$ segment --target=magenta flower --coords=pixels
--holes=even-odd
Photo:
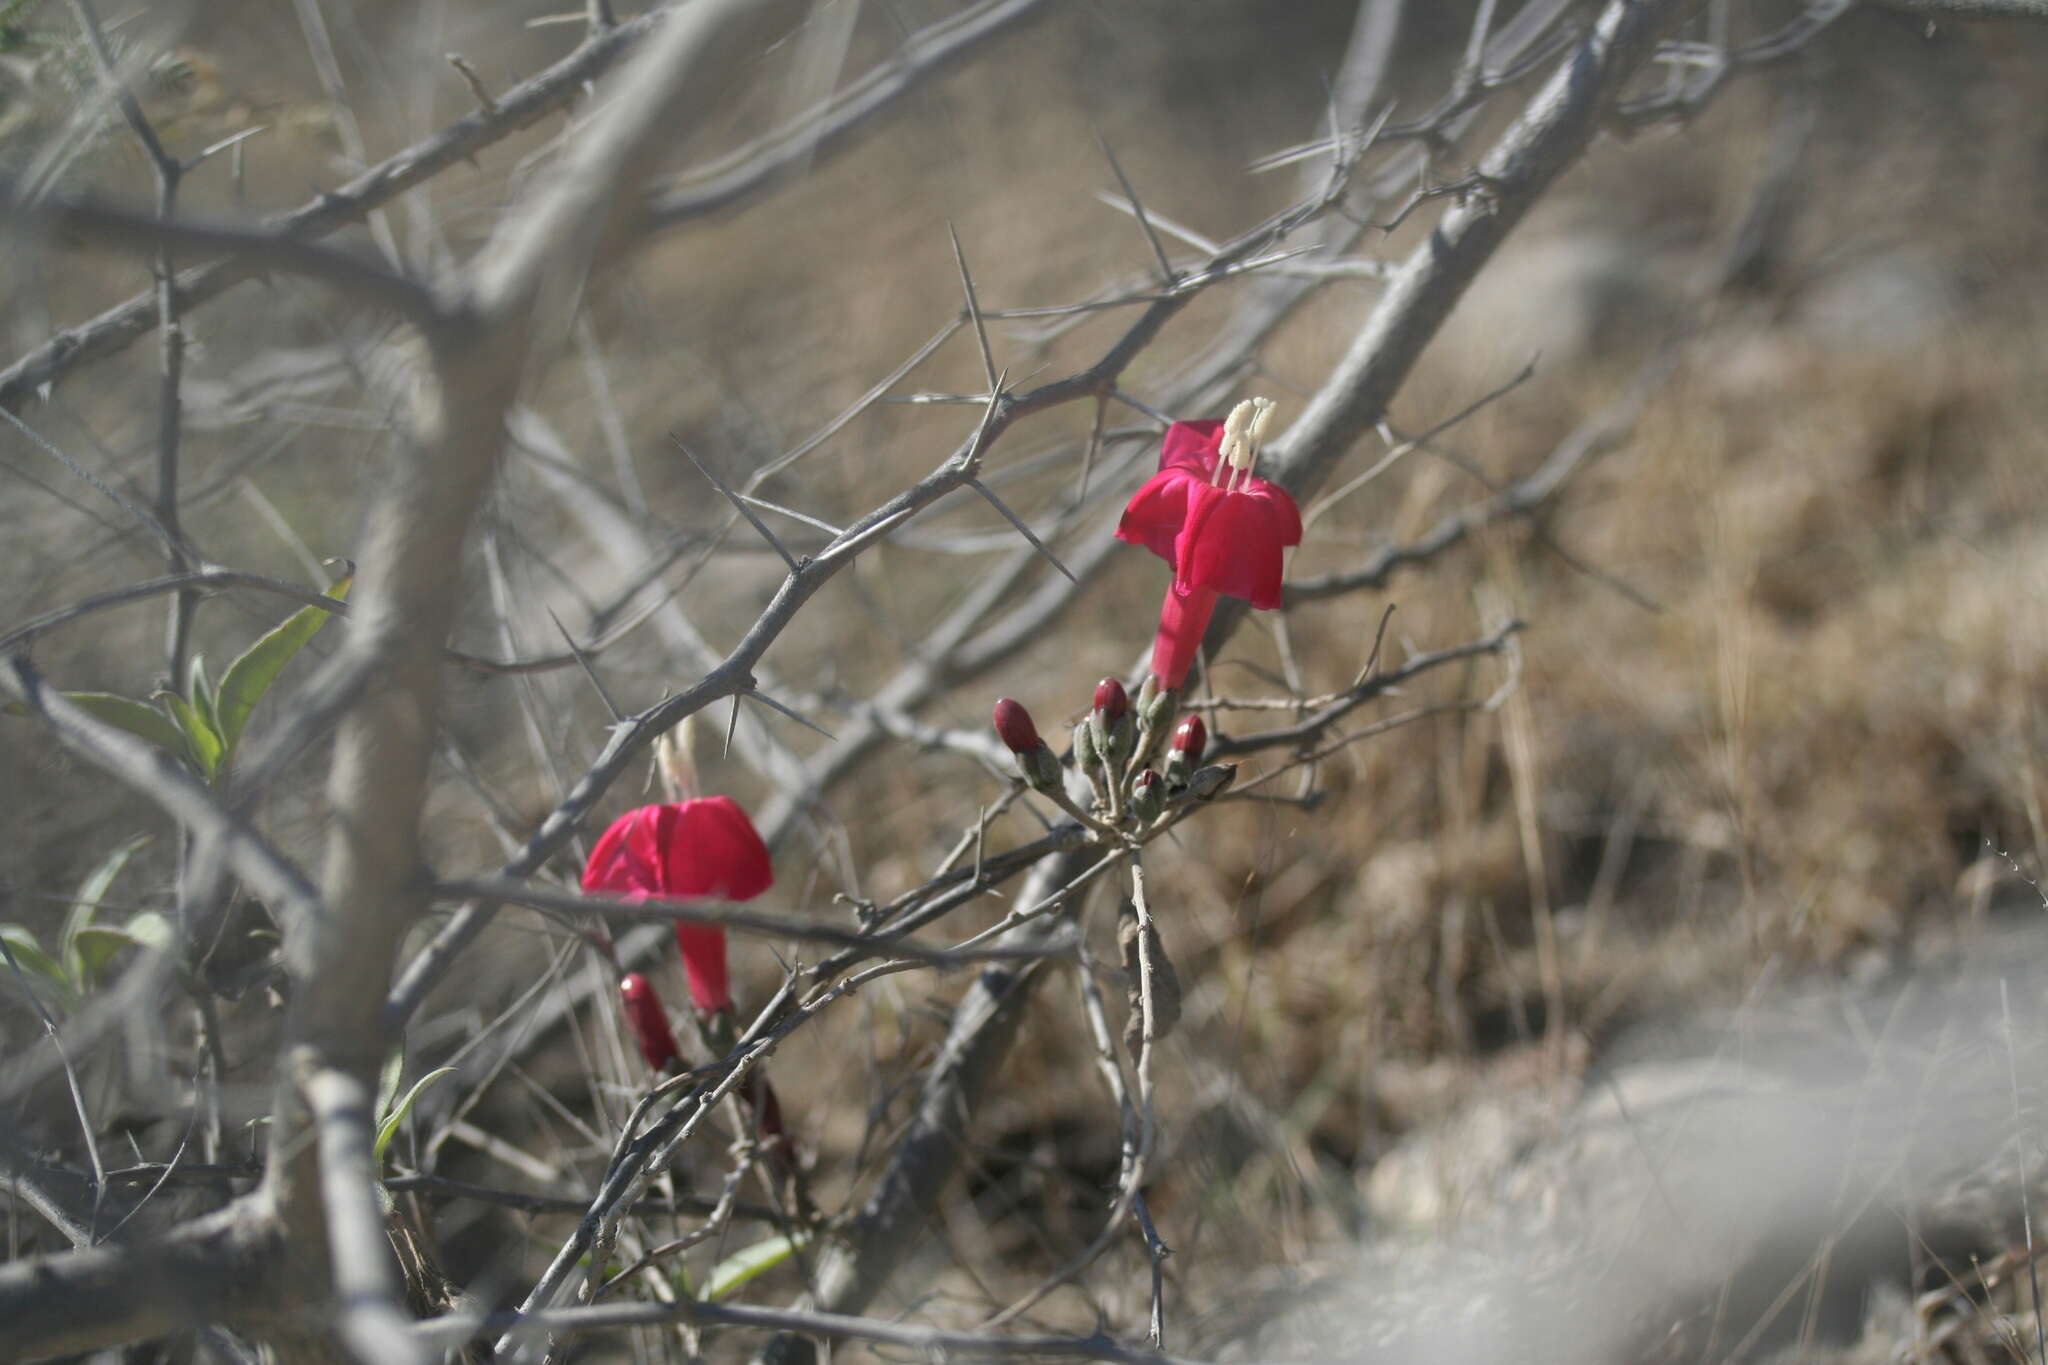
[[[1251,473],[1271,403],[1254,398],[1234,409],[1228,422],[1204,421],[1171,424],[1163,440],[1158,472],[1130,499],[1116,533],[1124,541],[1145,546],[1175,568],[1155,643],[1153,669],[1163,688],[1178,689],[1191,665],[1218,595],[1239,597],[1264,610],[1279,607],[1284,570],[1283,550],[1300,543],[1302,529],[1298,509],[1286,490]]]
[[[1213,589],[1199,588],[1190,596],[1182,596],[1174,587],[1169,587],[1162,604],[1152,657],[1152,670],[1163,692],[1180,688],[1192,666],[1211,619],[1217,594]]]
[[[728,797],[715,796],[637,808],[618,818],[592,848],[581,882],[585,893],[608,893],[628,900],[716,898],[744,902],[773,885],[773,873],[766,847],[745,812]],[[720,926],[676,923],[676,934],[693,1003],[701,1011],[716,1011],[730,1006],[725,931]]]

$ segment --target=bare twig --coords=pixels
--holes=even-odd
[[[356,1078],[332,1068],[318,1068],[303,1077],[303,1087],[316,1124],[320,1154],[320,1173],[341,1335],[364,1361],[425,1362],[433,1357],[410,1333],[408,1318],[399,1305],[398,1284],[380,1208],[372,1150],[376,1122],[370,1089]]]
[[[1437,651],[1415,655],[1397,669],[1375,673],[1297,724],[1239,737],[1217,735],[1212,739],[1207,752],[1213,760],[1262,750],[1314,743],[1326,731],[1367,701],[1397,690],[1402,683],[1453,662],[1502,652],[1524,625],[1519,621],[1508,621],[1481,639]]]
[[[176,247],[189,255],[227,257],[241,272],[270,271],[300,275],[333,285],[430,330],[440,324],[444,317],[431,292],[418,283],[339,250],[322,247],[277,230],[209,224],[189,219],[166,221],[82,197],[55,194],[32,196],[14,178],[0,176],[0,214],[19,223],[74,233],[108,245],[155,253]],[[0,405],[7,401],[5,378],[0,375]]]
[[[1870,0],[1881,7],[1930,19],[2019,19],[2048,20],[2048,0]]]
[[[8,1348],[35,1356],[87,1353],[127,1340],[165,1336],[212,1321],[271,1327],[296,1315],[298,1303],[283,1312],[283,1240],[259,1204],[243,1201],[188,1222],[158,1243],[103,1245],[0,1265],[0,1320],[8,1325]]]
[[[1043,972],[1039,963],[1027,963],[1011,968],[992,968],[980,974],[956,1010],[938,1058],[927,1071],[914,1118],[892,1154],[890,1163],[842,1243],[830,1248],[821,1256],[809,1302],[826,1313],[860,1312],[916,1243],[920,1226],[968,1148],[967,1127],[1023,1017],[1024,1008]],[[1043,900],[1080,870],[1080,854],[1049,857],[1035,868],[1021,895],[1025,901]],[[756,1358],[774,1365],[806,1365],[815,1355],[802,1323],[791,1323],[792,1330],[771,1340]],[[1024,947],[1051,941],[1063,931],[1050,919],[1019,931]]]
[[[510,1331],[515,1337],[532,1333],[564,1335],[642,1325],[683,1322],[790,1333],[827,1340],[863,1341],[905,1349],[932,1358],[1030,1358],[1096,1360],[1118,1365],[1198,1365],[1190,1360],[1121,1345],[1101,1333],[1087,1337],[993,1334],[942,1330],[879,1319],[800,1309],[778,1309],[690,1300],[672,1305],[629,1303],[474,1317],[449,1316],[416,1329],[427,1343],[446,1349],[488,1332]]]
[[[800,568],[797,560],[745,501],[737,495],[681,440],[672,437],[673,443],[683,452],[693,465],[781,558],[792,573]]]
[[[966,314],[973,327],[982,360],[990,397],[988,401],[992,404],[1001,393],[1002,385],[991,349],[986,327],[971,273],[964,256],[957,232],[949,221],[948,233],[964,293]]]
[[[520,881],[503,880],[452,882],[437,885],[433,893],[442,899],[522,905],[570,915],[643,916],[685,923],[716,925],[739,932],[793,941],[829,944],[867,955],[876,953],[939,966],[960,965],[977,961],[1033,959],[1065,950],[1061,947],[1024,949],[995,947],[955,949],[924,946],[895,934],[879,935],[850,930],[811,920],[725,905],[651,899],[628,902],[539,890]]]
[[[912,34],[901,43],[893,57],[848,84],[821,107],[690,172],[674,188],[654,194],[647,208],[654,225],[666,225],[728,209],[823,153],[845,146],[872,118],[891,106],[903,92],[951,68],[983,43],[1048,9],[1043,0],[983,0]]]
[[[1159,269],[1161,283],[1170,290],[1177,282],[1177,274],[1135,190],[1108,142],[1098,132],[1097,141],[1117,180],[1152,250]]]
[[[128,585],[97,594],[33,618],[0,637],[0,653],[10,653],[25,648],[52,631],[96,613],[152,597],[190,591],[244,588],[277,595],[307,606],[319,606],[337,613],[346,613],[347,603],[277,578],[208,565],[188,571]]]
[[[664,5],[588,34],[576,51],[501,95],[492,110],[478,110],[377,164],[346,184],[264,224],[275,233],[302,239],[318,238],[356,221],[415,186],[566,106],[590,83],[655,31],[675,5]],[[983,4],[912,36],[896,59],[843,90],[827,111],[767,146],[749,145],[705,167],[706,180],[657,197],[649,209],[656,222],[677,221],[731,205],[774,182],[782,165],[835,147],[909,88],[944,71],[986,41],[1041,9],[1044,0],[984,0]],[[0,407],[12,407],[79,364],[116,353],[158,325],[156,294],[136,297],[60,334],[0,371]],[[209,300],[253,276],[258,263],[238,258],[179,274],[175,289],[184,309]]]
[[[968,485],[989,503],[1059,572],[1071,582],[1079,582],[1073,572],[1061,561],[1056,553],[1033,531],[1028,524],[979,479],[971,479]]]
[[[83,1223],[51,1198],[35,1182],[33,1176],[20,1173],[25,1164],[9,1140],[0,1148],[0,1159],[16,1171],[15,1180],[27,1201],[75,1246],[89,1245],[98,1239],[99,1212],[107,1187],[107,1179],[93,1125],[79,1082],[56,1021],[38,992],[34,989],[11,944],[0,935],[0,954],[24,995],[29,999],[45,1035],[59,1055],[74,1113],[79,1123],[82,1143],[92,1167],[90,1185],[92,1203]]]
[[[182,427],[181,393],[184,347],[175,280],[176,264],[171,244],[167,238],[159,246],[155,265],[158,330],[160,335],[160,365],[156,516],[173,542],[168,557],[168,571],[175,575],[191,568],[181,540],[179,501],[179,467]],[[157,181],[157,222],[168,223],[173,215],[176,197],[186,167],[166,151],[131,90],[121,78],[90,0],[72,0],[72,9],[92,51],[103,82],[112,90],[126,122],[151,164]],[[182,591],[174,599],[168,625],[167,671],[174,687],[185,677],[192,619],[197,595]]]

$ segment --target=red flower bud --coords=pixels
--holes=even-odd
[[[651,985],[643,975],[633,972],[622,979],[620,988],[624,1012],[643,1056],[650,1068],[658,1072],[666,1071],[677,1060],[678,1052],[663,1008]]]
[[[1157,771],[1146,767],[1137,775],[1131,791],[1131,809],[1138,819],[1146,821],[1156,818],[1163,808],[1167,794],[1165,784]]]
[[[1170,747],[1174,753],[1184,755],[1186,763],[1191,767],[1200,764],[1206,747],[1207,737],[1205,724],[1199,715],[1189,715],[1183,719],[1175,729],[1171,738]]]
[[[1008,698],[1001,698],[995,705],[993,713],[993,725],[1000,739],[1013,753],[1021,756],[1034,752],[1041,742],[1030,714],[1020,703]]]
[[[1129,709],[1129,700],[1123,684],[1115,678],[1105,678],[1096,686],[1093,697],[1093,710],[1104,718],[1105,722],[1112,724],[1123,717]]]

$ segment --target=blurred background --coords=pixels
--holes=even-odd
[[[1500,520],[1389,584],[1250,620],[1208,675],[1226,697],[1322,696],[1352,683],[1390,606],[1389,658],[1455,645],[1519,617],[1519,654],[1434,674],[1386,712],[1516,689],[1498,709],[1440,715],[1359,743],[1277,788],[1316,799],[1219,807],[1153,860],[1159,916],[1188,999],[1158,1069],[1164,1150],[1150,1204],[1171,1246],[1187,1350],[1227,1350],[1246,1319],[1389,1237],[1436,1239],[1502,1201],[1501,1182],[1652,1036],[1659,1058],[1712,1051],[1778,990],[1885,1001],[2038,918],[2047,688],[2048,298],[2048,27],[1941,24],[1867,5],[1784,64],[1741,75],[1690,121],[1600,140],[1507,242],[1327,492],[1534,365],[1522,383],[1312,516],[1291,580],[1344,571],[1533,469],[1586,421],[1625,409],[1617,437],[1533,518]],[[740,637],[784,574],[675,444],[735,484],[807,442],[960,312],[951,223],[988,310],[1064,305],[1144,281],[1153,256],[1101,148],[1106,144],[1179,256],[1242,232],[1303,193],[1303,167],[1255,170],[1261,158],[1317,136],[1359,6],[1349,0],[1052,2],[746,204],[684,223],[597,277],[569,334],[547,338],[477,539],[460,648],[495,658],[544,655],[645,614],[595,662],[612,701],[635,711],[695,679]],[[539,3],[322,4],[108,8],[103,15],[166,143],[183,154],[261,126],[187,179],[187,211],[241,220],[291,208],[476,106],[570,50],[581,32]],[[183,522],[211,559],[313,586],[353,549],[411,343],[346,297],[298,281],[245,283],[187,319]],[[559,923],[511,910],[414,1023],[407,1067],[496,1059],[421,1102],[402,1160],[497,1186],[584,1189],[640,1084],[598,970]],[[891,1303],[970,1323],[1014,1299],[1090,1239],[1117,1170],[1118,1132],[1070,986],[1050,991],[980,1122],[967,1187]],[[824,791],[785,786],[824,738],[763,708],[743,709],[729,757],[721,707],[694,742],[704,787],[789,813],[776,850],[776,907],[843,915],[835,896],[884,901],[924,881],[1009,782],[973,756],[893,740]],[[763,686],[832,731],[920,654],[930,629],[1017,540],[986,502],[951,499],[829,585],[769,653]],[[455,670],[431,836],[442,876],[485,874],[551,809],[605,741],[607,704],[577,668],[509,676]],[[17,719],[0,718],[0,916],[48,939],[111,848],[149,833],[105,904],[164,908],[178,839],[160,817]],[[824,1207],[861,1198],[961,984],[917,975],[848,1003],[858,1026],[797,1034],[772,1070]],[[0,432],[0,627],[161,570],[161,549],[103,492],[13,428]],[[12,4],[0,61],[0,166],[146,205],[149,169],[116,122],[82,113],[91,79],[63,5]],[[979,408],[895,398],[980,392],[981,357],[961,332],[760,495],[839,527],[930,470],[973,428]],[[922,708],[926,723],[972,732],[1000,694],[1029,704],[1050,737],[1149,645],[1164,569],[1132,549],[1038,642]],[[727,125],[677,130],[674,169],[706,165],[961,8],[938,0],[835,1],[810,17],[842,35],[732,69]],[[1027,521],[1099,540],[1149,460],[1157,425],[1119,406],[1102,466],[1083,479],[1088,404],[1023,424],[991,460],[989,481]],[[138,504],[152,500],[157,350],[145,340],[15,409],[43,440]],[[565,124],[552,115],[334,239],[427,272],[472,254]],[[197,1014],[177,1007],[78,1059],[90,1103],[134,1160],[167,1158],[191,1114]],[[1,361],[150,286],[138,260],[17,234],[0,266]],[[1381,292],[1366,271],[1328,283],[1259,353],[1229,394],[1275,397],[1282,427],[1323,380]],[[36,661],[60,685],[144,696],[161,683],[164,603],[157,598],[40,641]],[[431,1215],[449,1277],[490,1292],[545,1262],[568,1219],[452,1204]],[[225,1161],[266,1108],[276,1002],[258,972],[221,1011]],[[1408,5],[1387,93],[1408,118],[1446,90],[1475,12],[1460,1]],[[1131,313],[992,321],[997,363],[1028,385],[1092,363]],[[1123,376],[1125,392],[1153,404],[1229,318],[1251,278],[1208,289]],[[1125,1245],[1037,1311],[1046,1323],[1142,1322],[1148,1286],[1142,1247]],[[254,813],[286,849],[314,858],[323,824],[316,753]],[[195,648],[223,662],[285,614],[277,599],[225,593],[199,610]],[[61,1075],[14,1071],[6,1116],[52,1150],[77,1141]],[[1430,173],[1454,181],[1528,97],[1532,82],[1503,91]],[[1435,200],[1389,232],[1383,203],[1353,255],[1396,262],[1427,234]],[[741,1003],[761,1004],[781,977],[774,951],[735,942]],[[532,1016],[535,983],[604,994],[563,1029]],[[0,991],[0,1056],[28,1049],[42,1022]],[[1042,832],[1021,804],[988,825],[991,850]],[[1883,1337],[1854,1310],[1804,1348]],[[1734,6],[1761,33],[1799,7]],[[1003,913],[993,901],[956,916],[963,935]],[[652,799],[631,779],[600,814]],[[2002,1213],[1970,1254],[1999,1254]],[[780,519],[793,548],[820,532]]]

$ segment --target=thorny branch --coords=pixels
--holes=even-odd
[[[181,390],[184,353],[172,242],[165,240],[159,244],[155,265],[160,361],[156,515],[173,545],[168,554],[168,571],[174,575],[190,568],[180,542],[180,454],[183,424]],[[179,186],[187,167],[167,151],[131,90],[121,78],[90,0],[72,0],[72,9],[92,51],[103,82],[112,89],[124,119],[151,165],[157,181],[156,221],[167,225],[173,215]],[[172,680],[184,678],[196,595],[181,592],[174,600],[169,620],[167,673]]]
[[[1090,368],[1028,390],[993,393],[982,419],[959,448],[924,479],[859,519],[787,574],[766,608],[726,658],[696,683],[615,728],[602,752],[499,876],[510,878],[530,876],[558,849],[619,776],[660,734],[716,701],[755,690],[753,667],[824,583],[910,518],[977,479],[988,451],[1018,420],[1060,405],[1092,397],[1112,387],[1129,364],[1193,295],[1182,294],[1153,301]],[[406,968],[388,1005],[394,1020],[409,1018],[429,990],[493,916],[494,906],[480,905],[464,908]],[[1241,237],[1217,255],[1219,264],[1251,256],[1325,206],[1313,200]],[[879,726],[864,734],[843,738],[831,753],[842,762],[865,751],[881,734]],[[1099,544],[1083,568],[1074,568],[1065,585],[1074,590],[1107,555]],[[958,616],[961,634],[977,623],[990,604],[985,590],[970,599],[982,604],[972,617]],[[933,643],[937,650],[950,650],[958,639],[942,624]],[[774,831],[785,817],[770,814],[765,822]],[[882,694],[888,705],[900,705],[891,688]]]
[[[290,1044],[269,1168],[255,1192],[144,1247],[97,1248],[0,1269],[0,1310],[38,1350],[76,1350],[211,1319],[265,1327],[333,1290],[340,1336],[364,1359],[417,1359],[487,1332],[522,1339],[661,1322],[775,1330],[764,1359],[804,1359],[812,1339],[862,1340],[931,1352],[1164,1362],[1163,1244],[1142,1200],[1154,1138],[1155,971],[1141,936],[1138,1038],[1128,1086],[1086,975],[1084,1005],[1123,1128],[1124,1168],[1098,1249],[1133,1219],[1152,1257],[1152,1352],[1093,1339],[952,1333],[861,1318],[957,1169],[977,1109],[1051,960],[1070,955],[1081,892],[1127,862],[1141,926],[1150,914],[1136,848],[1109,848],[1084,818],[1026,846],[990,853],[973,827],[974,860],[861,915],[858,930],[700,905],[644,908],[839,949],[791,977],[726,1056],[645,1096],[620,1137],[599,1192],[588,1201],[468,1188],[432,1175],[394,1177],[387,1185],[584,1214],[518,1314],[403,1324],[370,1167],[371,1095],[386,1043],[505,900],[581,917],[600,909],[584,898],[525,888],[653,738],[714,701],[758,694],[763,656],[828,580],[957,491],[982,493],[1035,542],[1006,556],[931,633],[926,651],[868,699],[853,699],[847,730],[808,759],[764,824],[775,838],[889,737],[977,751],[918,713],[932,699],[1014,657],[1072,607],[1110,559],[1107,541],[1078,496],[1045,540],[1091,532],[1056,558],[983,481],[988,454],[1019,421],[1073,401],[1097,404],[1089,475],[1113,486],[1144,453],[1103,433],[1100,412],[1168,323],[1201,289],[1241,277],[1250,296],[1219,341],[1155,401],[1169,412],[1212,406],[1298,305],[1345,268],[1358,232],[1321,233],[1326,217],[1369,222],[1373,205],[1407,188],[1415,206],[1448,197],[1422,181],[1429,157],[1395,154],[1363,192],[1352,177],[1367,152],[1403,140],[1445,155],[1492,96],[1549,72],[1415,253],[1384,275],[1384,290],[1346,353],[1275,450],[1269,473],[1305,498],[1384,413],[1417,356],[1499,243],[1604,124],[1693,112],[1736,72],[1796,51],[1847,5],[1815,4],[1784,33],[1718,55],[1679,95],[1627,102],[1622,90],[1685,8],[1678,0],[1609,0],[1583,29],[1567,0],[1532,0],[1502,25],[1483,2],[1447,96],[1418,119],[1368,126],[1402,6],[1368,0],[1329,138],[1272,160],[1285,165],[1331,155],[1332,172],[1293,208],[1191,263],[1174,262],[1120,165],[1114,170],[1167,284],[1089,303],[1142,310],[1087,369],[1026,388],[1005,387],[963,259],[968,311],[991,383],[980,419],[947,459],[914,485],[797,555],[750,512],[764,472],[728,497],[787,561],[788,573],[739,643],[697,681],[618,725],[584,774],[494,879],[440,884],[471,902],[391,981],[402,937],[436,890],[420,863],[419,822],[463,535],[496,458],[534,327],[559,324],[592,264],[646,229],[733,204],[853,133],[914,85],[1039,9],[1031,0],[989,0],[905,40],[895,57],[769,136],[650,196],[642,192],[650,147],[685,106],[686,79],[724,29],[744,26],[740,0],[701,0],[618,23],[603,3],[589,5],[585,40],[569,57],[336,191],[257,230],[172,219],[170,171],[154,218],[76,198],[27,199],[0,183],[0,211],[158,255],[161,287],[53,340],[0,374],[1,405],[162,325],[168,335],[163,423],[176,428],[178,313],[267,268],[341,284],[416,322],[430,339],[438,391],[416,415],[398,480],[377,514],[347,643],[292,721],[306,735],[342,723],[329,795],[338,826],[321,888],[160,754],[71,708],[17,655],[3,680],[64,742],[157,802],[286,916]],[[957,1008],[910,1125],[864,1205],[815,1267],[810,1307],[782,1311],[690,1302],[557,1308],[582,1255],[608,1247],[622,1220],[656,1203],[726,1217],[775,1211],[647,1197],[648,1182],[792,1033],[880,977],[972,960],[987,962]],[[440,291],[311,242],[568,102],[586,83],[643,40],[645,53],[468,271]],[[1535,510],[1635,416],[1627,406],[1564,444],[1534,473],[1356,569],[1293,585],[1290,606],[1379,585],[1399,566],[1427,561],[1489,521]],[[1290,726],[1215,741],[1212,756],[1302,751],[1405,678],[1505,647],[1518,622],[1478,640],[1415,657],[1318,702]],[[6,637],[5,650],[91,612],[150,594],[235,586],[307,594],[220,567],[173,561],[173,574],[39,617]],[[905,939],[1029,871],[1016,907],[993,929],[946,949]],[[1878,0],[1924,16],[2037,14],[2035,4]],[[955,323],[777,470],[840,430],[964,325]],[[62,1204],[34,1191],[46,1174],[10,1160],[10,1179],[64,1228]],[[175,166],[144,122],[130,121],[161,170]],[[172,276],[170,252],[226,259]],[[321,1249],[280,1242],[279,1226],[320,1233]],[[1223,610],[1207,643],[1213,654],[1242,617]],[[124,1283],[132,1297],[118,1316],[103,1307]]]
[[[481,108],[364,171],[347,183],[263,224],[265,234],[311,241],[357,221],[408,190],[476,157],[479,152],[563,109],[657,29],[676,5],[660,5],[621,23],[591,25],[583,42],[565,58],[501,94],[489,108]],[[877,72],[868,87],[792,130],[788,138],[826,152],[904,91],[934,75],[1039,6],[1042,0],[986,2],[911,39],[905,51],[913,54]],[[25,398],[81,363],[114,355],[160,323],[159,297],[153,292],[135,297],[59,335],[0,371],[0,407],[18,408]],[[180,309],[190,309],[257,275],[264,263],[238,257],[178,275],[174,297]],[[702,209],[657,201],[652,212],[666,223],[731,203],[771,182],[772,174],[756,165],[739,167],[745,179],[708,195]]]
[[[438,325],[443,317],[430,292],[418,283],[343,252],[276,231],[207,224],[189,219],[166,221],[82,197],[52,194],[30,195],[10,177],[0,176],[0,217],[20,224],[67,232],[111,246],[143,251],[181,250],[188,255],[228,257],[248,269],[297,274],[350,291],[428,329]]]

